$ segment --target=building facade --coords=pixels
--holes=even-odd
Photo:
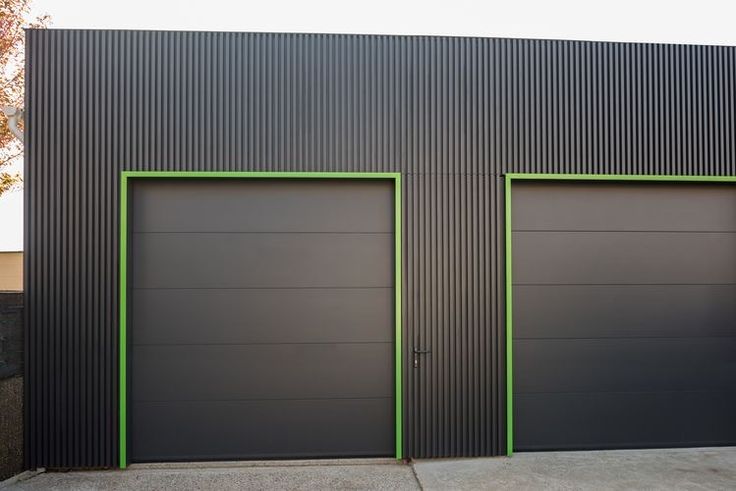
[[[518,450],[718,445],[736,443],[736,309],[736,243],[736,48],[596,42],[391,36],[50,30],[27,31],[26,237],[26,463],[28,467],[107,467],[147,461],[390,455],[412,458],[506,455]]]
[[[23,291],[23,252],[17,251],[0,251],[0,291],[9,292],[14,292]]]

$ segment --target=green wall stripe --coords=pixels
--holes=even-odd
[[[127,184],[128,178],[123,174],[120,187],[120,218],[119,277],[120,312],[119,317],[119,466],[124,469],[127,465],[127,209],[128,193]]]
[[[397,174],[394,179],[395,243],[395,279],[394,283],[395,295],[395,422],[396,426],[395,433],[396,440],[395,445],[396,459],[403,459],[403,386],[402,374],[403,370],[402,355],[402,339],[403,335],[402,324],[402,201],[402,183],[400,174]]]
[[[396,180],[400,178],[400,173],[368,172],[369,173],[360,172],[263,172],[229,171],[123,171],[121,176],[132,178],[215,178],[223,179],[226,178],[243,178],[254,179],[265,178],[269,179],[280,178],[295,178],[302,179],[306,178],[329,179],[333,178],[338,179],[392,179]]]
[[[648,181],[677,182],[736,182],[736,176],[699,176],[677,175],[640,175],[634,174],[630,175],[618,174],[564,174],[542,173],[506,173],[505,178],[515,180],[562,180],[591,181],[640,181],[644,182]]]
[[[403,398],[402,297],[402,185],[400,173],[321,172],[242,172],[174,171],[123,171],[121,175],[120,196],[120,228],[119,247],[120,255],[119,286],[120,290],[119,367],[119,465],[121,469],[127,468],[127,284],[127,248],[128,178],[209,178],[230,179],[234,178],[253,179],[295,178],[300,179],[390,179],[394,180],[395,242],[395,413],[395,459],[403,459]]]
[[[512,358],[513,354],[512,345],[513,308],[512,297],[512,245],[511,222],[511,177],[507,176],[505,183],[505,279],[505,293],[506,297],[505,306],[506,320],[505,329],[506,347],[505,345],[506,369],[506,414],[507,424],[506,428],[507,436],[506,440],[507,446],[506,454],[510,457],[513,453],[513,362]]]

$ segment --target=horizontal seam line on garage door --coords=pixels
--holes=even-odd
[[[513,286],[734,286],[736,283],[731,282],[729,283],[513,283]]]
[[[736,388],[732,388],[730,389],[699,389],[677,390],[651,390],[629,391],[598,391],[594,390],[586,391],[523,391],[514,390],[514,395],[534,395],[557,394],[656,394],[665,393],[669,394],[686,393],[736,393]]]
[[[628,339],[727,339],[736,338],[736,335],[685,335],[681,336],[611,336],[589,337],[518,337],[514,336],[514,340],[595,340],[605,340]]]
[[[368,341],[354,342],[346,341],[344,342],[267,342],[245,343],[147,343],[141,344],[133,343],[132,346],[237,346],[260,345],[342,345],[365,344],[393,344],[393,341]]]
[[[389,286],[336,286],[314,287],[309,286],[301,287],[286,287],[282,286],[270,287],[134,287],[130,290],[299,290],[336,289],[393,289],[393,285]]]
[[[709,234],[735,234],[736,230],[730,231],[700,230],[611,230],[583,229],[518,229],[511,232],[520,232],[563,233],[665,233],[688,234],[698,234],[702,233]]]
[[[272,398],[218,399],[183,399],[161,400],[133,400],[132,402],[137,404],[146,403],[172,403],[191,402],[198,403],[221,402],[247,402],[270,401],[295,401],[348,400],[382,400],[393,399],[393,396],[384,396],[380,397],[325,397],[303,398]]]
[[[230,234],[239,235],[252,234],[275,235],[296,235],[300,234],[321,235],[327,234],[338,235],[393,235],[393,232],[342,232],[338,231],[326,232],[320,232],[298,231],[293,232],[285,231],[138,231],[131,233],[134,235],[161,234],[176,234],[199,235],[209,234],[214,235],[221,235]]]

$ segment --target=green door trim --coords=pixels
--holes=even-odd
[[[394,268],[395,294],[394,298],[395,350],[394,354],[395,364],[395,459],[403,459],[403,425],[402,380],[403,372],[402,349],[402,182],[400,173],[362,172],[277,172],[185,171],[122,171],[120,183],[119,279],[119,466],[122,470],[128,466],[127,453],[127,322],[128,226],[128,204],[129,180],[143,178],[246,179],[379,179],[394,180],[394,233],[395,239]]]
[[[523,180],[590,181],[645,182],[717,183],[736,183],[736,176],[694,176],[672,175],[602,174],[562,174],[540,173],[506,173],[505,178],[505,271],[505,303],[506,319],[505,330],[506,380],[506,454],[512,457],[514,444],[513,425],[513,359],[512,338],[513,334],[512,255],[512,219],[511,202],[512,182]]]

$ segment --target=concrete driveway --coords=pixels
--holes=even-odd
[[[721,448],[576,452],[556,452],[520,453],[511,458],[474,459],[435,461],[421,461],[414,464],[415,471],[424,490],[467,490],[490,489],[541,490],[736,490],[736,447]]]
[[[11,486],[11,490],[57,490],[61,491],[116,490],[134,490],[138,491],[161,490],[282,490],[416,490],[420,489],[410,466],[390,460],[372,460],[292,462],[279,464],[267,462],[250,464],[236,463],[230,464],[150,465],[135,465],[124,471],[102,471],[55,473],[44,473]]]
[[[574,452],[524,453],[511,457],[417,461],[410,465],[400,464],[387,460],[319,461],[285,463],[157,465],[135,466],[125,471],[101,471],[58,473],[44,473],[2,489],[25,490],[174,490],[214,489],[223,490],[246,489],[313,490],[347,489],[386,490],[476,490],[489,489],[550,490],[731,490],[736,489],[736,447],[724,448]]]

